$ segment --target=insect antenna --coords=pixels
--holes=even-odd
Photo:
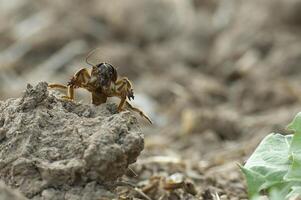
[[[85,62],[89,65],[93,67],[94,66],[96,65],[94,64],[89,62],[89,58],[98,50],[101,48],[97,48],[92,50],[91,50],[86,57]]]

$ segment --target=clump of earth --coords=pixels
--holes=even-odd
[[[29,84],[22,98],[9,99],[0,103],[0,176],[6,185],[19,190],[24,196],[30,199],[99,199],[103,197],[111,198],[115,196],[110,191],[118,179],[126,173],[130,164],[134,163],[144,147],[144,138],[136,119],[129,111],[118,113],[116,105],[111,103],[95,106],[91,104],[84,105],[60,99],[47,89],[47,83],[41,82],[34,87]]]

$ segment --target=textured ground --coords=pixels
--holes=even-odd
[[[246,199],[246,189],[237,164],[245,161],[261,139],[272,131],[286,133],[285,127],[300,110],[301,104],[300,63],[301,27],[301,0],[154,0],[93,0],[89,1],[79,0],[43,0],[39,1],[25,0],[0,0],[0,98],[5,100],[11,97],[20,97],[27,83],[35,84],[41,81],[65,83],[69,80],[71,75],[81,67],[90,67],[83,61],[88,52],[95,48],[101,48],[90,58],[93,63],[105,61],[117,66],[119,75],[128,77],[133,82],[135,95],[134,103],[148,114],[155,123],[149,126],[137,117],[145,137],[145,147],[137,162],[129,167],[133,169],[120,179],[125,183],[112,192],[121,198],[160,199],[241,199]],[[198,194],[192,196],[184,186],[174,191],[165,191],[164,186],[165,180],[179,176],[174,174],[180,174],[189,182],[193,182]],[[89,107],[89,94],[79,90],[76,102],[79,107],[80,103]]]

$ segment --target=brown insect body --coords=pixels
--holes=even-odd
[[[126,107],[136,112],[137,112],[151,123],[152,123],[151,119],[145,115],[144,112],[139,109],[132,106],[128,101],[129,100],[134,99],[134,96],[132,84],[126,77],[118,77],[117,71],[115,67],[110,64],[106,63],[100,63],[92,67],[91,74],[87,68],[83,68],[76,72],[69,82],[68,82],[67,86],[59,84],[49,84],[49,88],[56,88],[67,89],[67,96],[62,97],[69,100],[74,100],[74,90],[77,88],[83,88],[91,92],[92,98],[92,104],[99,105],[106,102],[108,97],[120,97],[120,102],[118,106],[118,112],[122,111]]]

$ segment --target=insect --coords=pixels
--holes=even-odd
[[[66,85],[58,84],[49,84],[48,87],[51,88],[56,88],[63,89],[67,90],[67,95],[62,98],[73,101],[75,94],[75,89],[79,88],[83,88],[87,90],[91,93],[92,99],[92,104],[99,105],[106,102],[108,97],[116,97],[120,98],[120,102],[118,106],[118,112],[124,111],[125,107],[138,113],[150,123],[152,124],[151,119],[141,110],[133,106],[128,102],[133,99],[134,99],[134,95],[132,83],[130,81],[127,77],[118,77],[117,71],[115,67],[108,63],[100,63],[95,65],[88,62],[88,59],[92,52],[86,57],[86,63],[93,67],[90,73],[87,68],[83,68],[77,71]]]

